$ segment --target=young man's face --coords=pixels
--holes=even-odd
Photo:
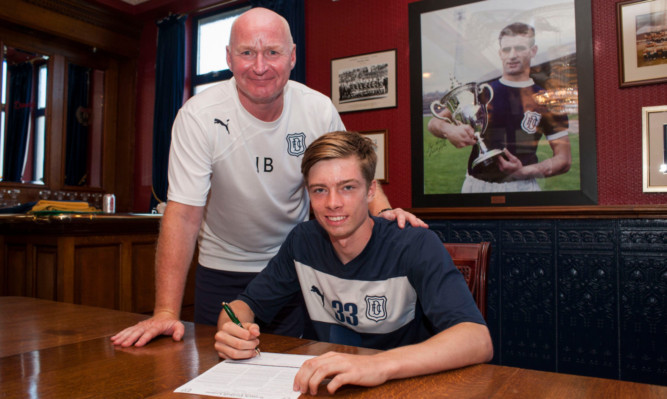
[[[235,28],[233,41],[227,47],[227,62],[235,78],[240,97],[254,104],[268,104],[281,98],[283,90],[289,78],[290,73],[296,62],[296,53],[284,25],[273,15],[265,13],[254,13],[241,20],[244,16],[239,18],[238,24]]]
[[[369,233],[372,225],[369,215],[368,205],[375,193],[375,181],[368,183],[362,176],[360,162],[356,156],[345,158],[319,161],[309,170],[307,188],[310,196],[313,212],[317,221],[327,232],[332,241],[341,240],[353,237],[357,234]]]
[[[502,64],[504,78],[527,78],[530,70],[531,61],[537,51],[537,46],[533,45],[531,38],[520,35],[515,36],[503,36],[500,40],[500,45],[499,54]]]

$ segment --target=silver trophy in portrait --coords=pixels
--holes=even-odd
[[[504,153],[499,149],[488,149],[483,139],[488,123],[488,117],[487,106],[493,98],[493,89],[488,83],[479,84],[472,82],[457,87],[451,90],[440,99],[431,103],[430,110],[434,117],[456,125],[470,125],[473,129],[480,155],[472,162],[472,170],[480,169],[485,174],[489,172],[495,174],[499,173],[496,162],[496,157]],[[445,108],[451,113],[451,117],[441,115]],[[484,91],[488,91],[488,95],[482,96]]]

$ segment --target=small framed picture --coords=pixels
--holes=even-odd
[[[667,105],[660,106],[644,107],[642,109],[643,178],[643,192],[667,192]]]
[[[396,49],[385,51],[365,54],[331,60],[332,92],[332,100],[339,113],[346,112],[396,107],[397,103],[396,84]]]
[[[617,20],[619,55],[619,78],[621,87],[641,85],[667,81],[667,0],[632,0],[617,3]]]
[[[377,159],[377,163],[375,175],[375,179],[382,183],[388,183],[388,168],[387,145],[387,129],[382,130],[360,131],[359,133],[371,139],[376,147]]]

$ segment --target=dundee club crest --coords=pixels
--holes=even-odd
[[[539,124],[542,116],[539,113],[531,111],[527,111],[524,113],[524,117],[521,123],[521,129],[530,134],[536,133]]]
[[[387,312],[386,310],[387,300],[386,296],[365,296],[366,304],[366,317],[371,320],[378,322],[387,318]]]
[[[292,133],[287,135],[286,139],[288,144],[288,148],[287,150],[289,155],[295,156],[299,156],[303,154],[306,148],[305,137],[306,139],[305,133],[301,132],[302,133]]]

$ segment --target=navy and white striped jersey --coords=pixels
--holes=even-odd
[[[506,148],[514,155],[520,159],[523,165],[530,165],[538,162],[537,152],[538,144],[543,135],[548,141],[567,136],[569,124],[567,114],[552,112],[547,106],[539,104],[536,100],[536,95],[545,90],[534,83],[532,79],[524,82],[513,82],[500,78],[489,83],[494,92],[492,101],[487,105],[488,119],[488,126],[483,135],[484,142],[489,149],[501,149]],[[472,169],[472,163],[479,155],[479,146],[473,146],[468,164],[468,174],[478,177]]]
[[[249,305],[258,319],[269,322],[294,293],[302,292],[318,340],[381,349],[386,349],[420,342],[456,324],[463,322],[485,323],[462,276],[456,268],[438,236],[428,229],[408,226],[401,230],[395,222],[390,222],[382,218],[374,218],[375,223],[370,241],[360,255],[345,265],[340,262],[324,229],[314,220],[297,225],[288,236],[278,253],[269,264],[249,285],[239,298]]]

